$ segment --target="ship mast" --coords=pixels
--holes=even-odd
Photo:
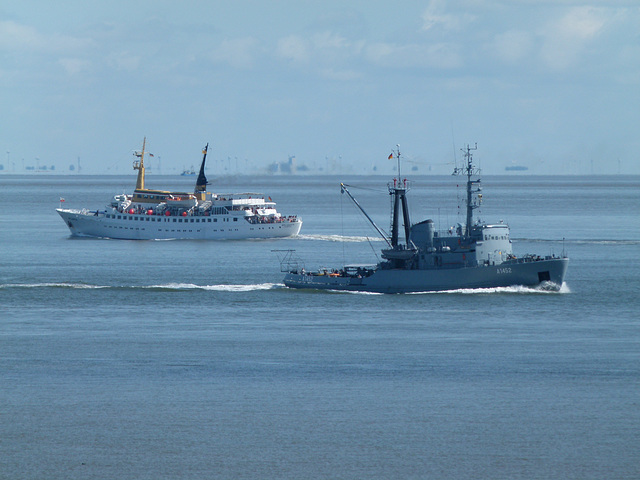
[[[144,158],[146,141],[146,137],[144,137],[143,141],[142,152],[134,152],[134,156],[140,160],[134,160],[133,165],[133,169],[138,171],[136,186],[136,190],[143,190],[145,186],[145,175]]]
[[[472,179],[472,176],[476,176],[480,174],[480,170],[473,165],[472,153],[470,152],[477,150],[477,142],[472,149],[467,143],[466,149],[460,149],[464,154],[464,162],[462,168],[455,167],[453,174],[456,175],[467,175],[466,190],[466,201],[467,205],[466,212],[466,227],[465,236],[468,237],[471,235],[471,230],[473,223],[473,210],[478,208],[482,197],[480,183],[480,179]],[[473,202],[472,198],[474,194],[477,194],[478,202]]]
[[[405,268],[408,261],[412,260],[418,250],[410,239],[411,227],[407,200],[406,195],[408,188],[405,180],[400,180],[400,156],[399,145],[397,145],[397,150],[387,157],[391,159],[395,156],[398,161],[398,178],[394,178],[393,185],[388,184],[389,194],[393,196],[393,200],[392,231],[391,238],[387,237],[369,216],[350,193],[344,184],[340,184],[342,193],[346,193],[371,223],[388,245],[389,249],[382,249],[382,257],[391,261],[394,268]],[[400,208],[402,208],[406,245],[402,245],[398,243],[400,216]]]
[[[206,190],[208,182],[205,173],[205,164],[208,148],[208,142],[202,151],[203,157],[198,177],[196,183],[194,192],[199,200],[203,201],[205,198]]]
[[[399,210],[401,205],[402,207],[406,244],[409,248],[410,229],[411,227],[408,207],[406,195],[407,190],[406,181],[401,179],[400,170],[400,155],[399,145],[396,145],[397,150],[390,155],[391,159],[394,155],[397,159],[398,167],[398,175],[397,179],[394,179],[393,187],[389,184],[389,194],[393,196],[393,208],[391,244],[392,248],[398,246],[399,228]]]

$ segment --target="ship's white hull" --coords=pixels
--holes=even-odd
[[[300,219],[279,221],[271,223],[262,223],[252,224],[241,218],[225,215],[215,216],[187,217],[140,215],[118,215],[114,218],[108,218],[102,213],[68,209],[56,209],[74,236],[84,236],[123,239],[148,240],[153,239],[191,239],[214,240],[238,239],[273,238],[296,236],[299,232],[303,223]]]

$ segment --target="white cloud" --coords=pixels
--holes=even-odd
[[[277,44],[276,53],[279,56],[286,59],[298,61],[308,61],[312,55],[321,55],[325,57],[342,57],[356,55],[361,52],[365,43],[364,41],[352,41],[339,34],[329,31],[324,31],[313,35],[306,39],[298,35],[292,35],[279,39]]]
[[[277,44],[276,53],[279,57],[298,62],[306,62],[309,58],[309,48],[307,42],[302,38],[297,35],[291,35],[287,37],[279,39]]]
[[[211,58],[217,62],[223,62],[228,64],[235,68],[242,69],[248,69],[253,66],[258,42],[252,37],[242,37],[244,38],[226,39],[216,48],[212,51]]]
[[[326,31],[316,34],[313,38],[314,46],[318,49],[324,50],[327,49],[332,49],[343,50],[349,48],[350,44],[345,38],[340,35],[333,32]]]
[[[324,31],[305,38],[299,35],[291,35],[278,40],[275,52],[278,57],[298,63],[315,65],[319,74],[327,78],[345,80],[350,80],[362,77],[362,73],[352,67],[365,62],[377,67],[408,68],[428,68],[447,69],[459,67],[462,63],[458,47],[452,43],[410,43],[406,44],[381,42],[372,43],[362,39],[349,39],[332,31]]]
[[[386,43],[377,43],[367,46],[366,51],[366,57],[373,63],[379,66],[390,67],[413,68],[413,67],[449,69],[458,67],[463,63],[455,45],[443,43],[435,44],[416,44],[398,45]]]
[[[336,70],[332,68],[328,68],[326,69],[322,69],[320,73],[324,77],[331,80],[346,81],[350,81],[358,79],[362,77],[362,74],[356,71],[352,70]]]
[[[489,49],[493,55],[502,60],[511,63],[516,62],[530,55],[533,49],[534,43],[534,37],[530,32],[511,30],[504,33],[497,34],[489,45]]]
[[[78,50],[89,45],[90,41],[65,35],[58,34],[50,35],[41,33],[36,29],[30,26],[17,23],[13,21],[0,21],[0,50],[4,50],[24,52],[38,52],[47,53],[73,51]]]
[[[291,35],[278,40],[275,53],[279,57],[299,64],[312,65],[317,73],[327,79],[348,81],[361,77],[361,73],[352,68],[353,63],[361,57],[365,42],[361,40],[357,41],[352,41],[341,35],[330,31],[324,31],[311,35],[308,39],[297,35]]]
[[[589,44],[593,40],[602,32],[607,22],[608,10],[591,7],[575,7],[570,10],[560,19],[550,22],[542,31],[544,42],[541,49],[541,59],[552,68],[561,69],[571,67],[579,60],[580,56]]]
[[[448,3],[443,0],[431,0],[428,6],[422,15],[423,25],[423,30],[429,30],[436,27],[440,27],[446,31],[458,31],[465,25],[472,22],[475,17],[467,12],[462,13],[457,11],[455,14],[446,13],[445,8]]]
[[[12,21],[2,21],[0,24],[0,48],[8,50],[12,50],[16,49],[27,50],[39,48],[45,43],[43,37],[32,27],[21,25]]]
[[[137,70],[140,64],[140,57],[136,55],[133,55],[126,51],[122,51],[124,52],[112,53],[107,56],[107,65],[117,70],[126,71],[133,71]]]
[[[569,13],[558,22],[557,28],[564,36],[579,39],[586,39],[591,38],[600,32],[605,23],[606,14],[606,10],[589,7],[577,7],[572,9]]]
[[[82,59],[76,58],[61,58],[58,62],[65,70],[69,75],[75,75],[84,71],[88,70],[90,67],[90,62]]]

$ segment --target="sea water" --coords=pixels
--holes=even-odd
[[[551,177],[505,176],[483,178],[483,205],[474,213],[487,222],[510,224],[515,254],[568,254],[571,260],[560,292],[518,287],[401,295],[385,295],[289,290],[283,286],[277,250],[294,249],[307,269],[376,262],[383,243],[340,189],[343,180],[380,227],[389,229],[390,200],[384,177],[242,177],[213,179],[212,191],[224,192],[260,191],[272,197],[284,215],[299,214],[304,222],[300,236],[292,239],[231,241],[138,241],[74,238],[54,210],[63,196],[65,208],[103,208],[113,195],[133,188],[132,176],[0,176],[0,479],[350,478],[636,479],[640,472],[640,177]],[[443,231],[465,221],[459,177],[413,177],[409,197],[413,222],[429,218]],[[147,176],[150,188],[190,189],[193,178]]]

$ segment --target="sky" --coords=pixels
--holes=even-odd
[[[154,157],[147,160],[149,172],[171,174],[200,163],[202,147],[209,142],[208,174],[264,173],[268,166],[295,157],[296,167],[306,166],[308,173],[364,174],[393,172],[388,156],[398,145],[407,167],[421,174],[450,174],[465,145],[479,144],[475,157],[486,174],[503,174],[506,166],[525,165],[529,174],[640,174],[640,3],[636,0],[553,1],[537,0],[382,1],[376,0],[274,0],[266,1],[170,0],[23,0],[0,3],[0,153],[1,173],[23,173],[26,168],[67,173],[113,174],[131,174],[132,151],[140,149],[144,136]]]

